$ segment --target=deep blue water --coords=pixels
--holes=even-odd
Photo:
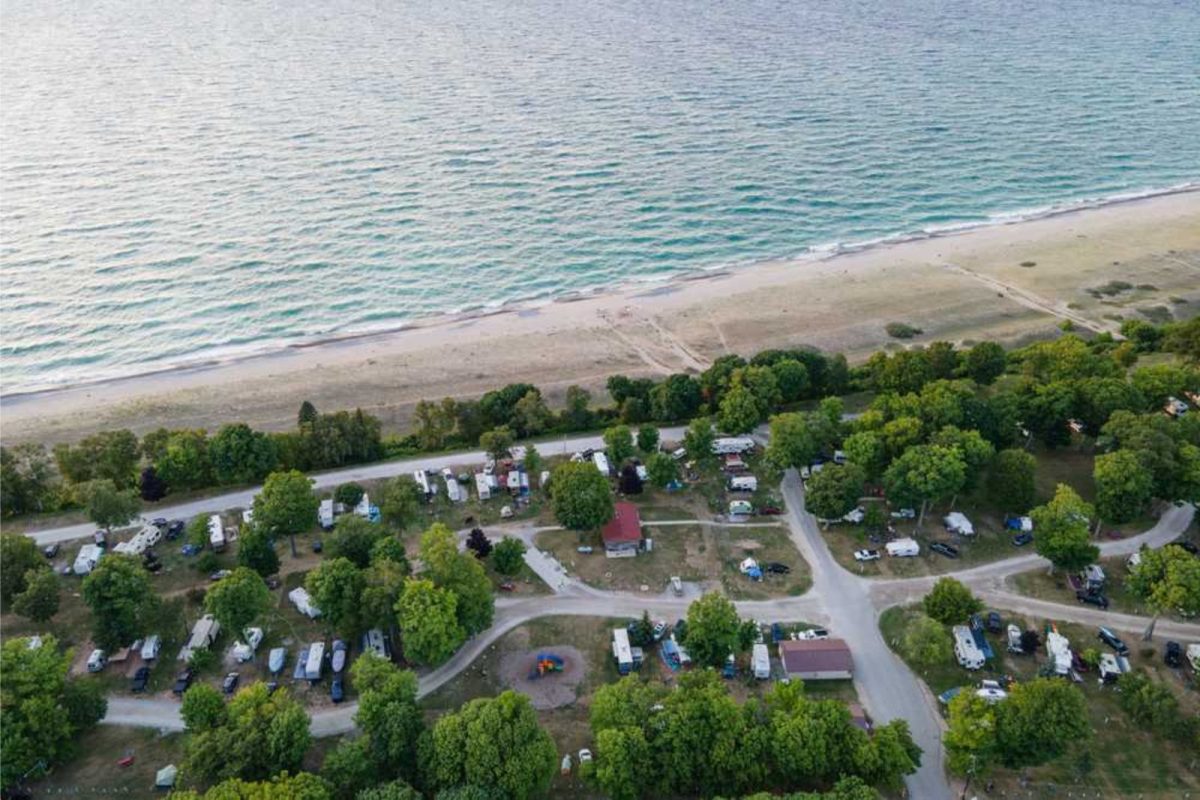
[[[348,332],[394,327],[421,316],[802,253],[838,242],[856,242],[1200,180],[1200,4],[1194,0],[711,0],[428,0],[227,2],[4,0],[0,25],[0,205],[4,390],[88,380]]]

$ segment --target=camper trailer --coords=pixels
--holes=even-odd
[[[896,557],[913,557],[918,556],[920,551],[919,544],[914,540],[910,538],[903,538],[886,543],[886,549],[889,556]]]
[[[1055,673],[1060,676],[1069,674],[1072,666],[1072,659],[1069,640],[1056,631],[1052,630],[1046,634],[1045,644],[1048,656],[1053,664]]]
[[[335,519],[335,514],[334,501],[330,498],[321,500],[318,511],[318,523],[323,530],[329,531],[334,527]]]
[[[592,458],[593,462],[602,475],[608,478],[611,474],[610,464],[607,458],[603,452],[594,452]]]
[[[1016,625],[1010,623],[1007,627],[1006,633],[1007,641],[1007,648],[1008,652],[1016,654],[1023,653],[1021,638],[1021,629]]]
[[[745,476],[736,476],[729,478],[728,487],[730,491],[743,492],[756,492],[758,487],[756,476],[751,475]]]
[[[755,678],[760,680],[764,680],[770,678],[770,661],[768,648],[765,643],[758,643],[753,645],[752,652],[752,671]]]
[[[491,494],[490,476],[483,473],[475,473],[474,477],[478,496],[481,501],[490,500]]]
[[[81,548],[73,564],[73,570],[74,574],[83,576],[88,574],[93,570],[104,555],[104,549],[95,544],[85,544]]]
[[[748,437],[721,437],[714,440],[712,446],[712,452],[717,455],[734,454],[742,454],[754,450],[755,446],[754,440]]]
[[[728,510],[728,516],[733,517],[749,516],[753,514],[753,506],[749,501],[743,500],[734,500],[729,503]]]
[[[954,641],[954,652],[959,664],[968,670],[975,670],[983,667],[985,660],[984,655],[980,650],[970,629],[965,626],[959,625],[952,629]]]
[[[389,658],[383,632],[379,628],[374,628],[364,633],[362,641],[362,648],[364,653],[372,653],[380,658],[385,659]]]
[[[288,592],[288,597],[298,611],[312,619],[318,618],[321,614],[320,609],[313,605],[311,597],[303,587],[298,587]]]
[[[325,643],[321,640],[310,645],[305,663],[305,678],[311,682],[319,681],[322,677],[325,651]]]
[[[177,660],[188,662],[193,652],[209,648],[216,639],[220,631],[220,625],[211,614],[204,616],[195,623],[188,641],[181,650]]]
[[[220,515],[215,514],[210,516],[208,522],[209,544],[213,551],[220,552],[224,550],[226,543],[226,539],[223,526]]]
[[[612,652],[618,668],[618,672],[623,675],[629,674],[633,667],[633,661],[628,632],[625,628],[619,627],[612,630]]]
[[[447,468],[442,470],[442,477],[447,491],[447,495],[451,502],[458,503],[466,501],[465,491],[459,484],[451,469]]]
[[[147,637],[142,646],[140,653],[143,660],[148,661],[152,661],[156,659],[161,649],[161,638],[158,634],[154,634]]]
[[[945,529],[962,536],[973,536],[975,532],[972,523],[965,515],[960,512],[952,512],[943,519]]]

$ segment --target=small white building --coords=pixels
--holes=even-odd
[[[87,575],[93,570],[102,558],[104,554],[104,549],[95,544],[86,544],[81,547],[73,564],[73,572],[77,575]]]
[[[766,643],[757,643],[753,645],[751,662],[753,675],[756,679],[763,680],[768,679],[771,673],[769,652]]]
[[[985,662],[984,654],[980,651],[970,630],[965,625],[953,626],[954,652],[957,660],[960,665],[969,670],[976,670],[982,668]]]

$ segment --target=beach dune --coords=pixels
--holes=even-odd
[[[1179,319],[1200,311],[1200,192],[1184,192],[824,257],[776,262],[480,316],[433,319],[406,330],[299,347],[233,362],[161,372],[113,381],[0,398],[3,441],[73,441],[95,430],[126,427],[141,433],[161,426],[215,428],[228,421],[244,421],[267,430],[292,427],[300,401],[310,400],[321,410],[361,407],[381,417],[387,430],[402,431],[417,400],[449,397],[468,398],[513,381],[527,381],[543,388],[553,402],[573,383],[602,396],[605,377],[617,373],[655,376],[703,369],[719,355],[805,345],[844,353],[853,361],[883,346],[903,346],[941,339],[964,344],[986,340],[1015,344],[1055,333],[1065,319],[1081,330],[1116,331],[1122,318]],[[894,321],[919,326],[925,333],[903,344],[887,336],[884,325]],[[1089,292],[1114,280],[1133,285],[1112,294]]]

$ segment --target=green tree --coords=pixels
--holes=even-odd
[[[923,437],[923,427],[920,419],[913,416],[901,416],[886,422],[880,430],[880,436],[883,440],[886,457],[889,461],[896,459],[910,448],[920,443]]]
[[[1096,456],[1093,474],[1096,490],[1096,509],[1102,518],[1115,523],[1127,522],[1137,517],[1145,508],[1154,493],[1154,477],[1142,464],[1134,453],[1126,450],[1119,450],[1112,453]]]
[[[564,462],[555,467],[551,481],[552,505],[555,516],[559,523],[570,530],[592,530],[600,527],[612,519],[614,512],[612,491],[607,478],[599,473],[590,462]]]
[[[656,452],[647,459],[646,466],[649,480],[651,484],[659,488],[664,488],[673,482],[679,480],[679,470],[678,465],[674,458],[666,453]]]
[[[953,774],[982,776],[988,774],[999,758],[997,707],[970,691],[963,691],[949,703],[947,730],[943,738],[949,769]]]
[[[1056,447],[1066,444],[1070,441],[1071,431],[1067,423],[1074,416],[1076,404],[1076,395],[1072,384],[1065,381],[1031,384],[1020,397],[1022,417],[1025,427],[1049,447]]]
[[[531,390],[524,395],[514,406],[513,421],[517,434],[523,437],[534,436],[544,432],[553,426],[554,415],[548,408],[539,391]]]
[[[1200,314],[1187,321],[1169,325],[1164,332],[1163,349],[1179,355],[1184,362],[1194,366],[1200,365]]]
[[[298,770],[311,743],[308,714],[284,687],[271,692],[264,683],[257,682],[239,691],[228,704],[224,721],[216,727],[194,733],[188,737],[182,773],[192,780],[206,782],[232,778],[247,780],[265,780],[282,772]]]
[[[520,572],[526,550],[524,543],[519,539],[511,537],[504,537],[493,549],[491,557],[496,571],[503,575],[515,575]]]
[[[1002,508],[1018,514],[1028,511],[1035,499],[1036,483],[1035,479],[1037,463],[1035,456],[1021,449],[1008,449],[999,451],[993,459],[988,472],[987,488],[989,493]]]
[[[689,419],[695,416],[702,402],[701,390],[698,382],[692,376],[684,374],[673,374],[655,386],[650,395],[650,408],[653,419],[660,422],[666,422]]]
[[[740,619],[732,602],[722,595],[715,593],[708,593],[690,604],[687,614],[687,626],[684,644],[694,661],[700,665],[716,667],[722,665],[730,653],[737,651],[739,640]]]
[[[175,791],[169,796],[174,800],[329,800],[333,797],[323,779],[311,773],[301,772],[293,776],[286,771],[269,780],[259,781],[247,781],[236,778],[227,779],[212,787],[202,795],[195,791]]]
[[[1157,550],[1147,549],[1141,551],[1139,564],[1131,569],[1125,583],[1133,594],[1147,602],[1158,613],[1179,613],[1184,616],[1191,617],[1200,614],[1200,561],[1178,545],[1168,545]]]
[[[110,532],[113,528],[125,525],[137,516],[141,509],[141,499],[134,490],[118,490],[110,480],[98,479],[77,486],[75,492],[81,503],[88,518],[98,526]]]
[[[644,795],[644,777],[652,773],[654,768],[651,748],[641,728],[630,726],[616,728],[606,728],[599,731],[595,738],[596,751],[592,779],[605,795],[613,800],[637,800]]]
[[[160,476],[172,489],[189,490],[213,485],[214,479],[209,440],[204,429],[174,431],[166,441],[162,454],[154,464]]]
[[[347,482],[338,486],[335,491],[333,498],[335,502],[341,504],[348,509],[352,509],[357,506],[365,494],[364,488],[359,484],[355,482]]]
[[[508,427],[498,427],[482,434],[479,441],[480,445],[488,455],[497,460],[507,458],[515,440],[513,433]]]
[[[963,489],[968,492],[973,489],[979,475],[994,455],[995,451],[992,445],[975,430],[965,430],[952,426],[945,426],[931,437],[929,444],[953,448],[959,452],[965,467],[965,479]]]
[[[408,579],[396,607],[398,625],[402,633],[405,658],[413,663],[435,665],[444,661],[460,647],[467,636],[459,622],[456,610],[458,597],[452,592],[435,586],[432,581],[421,579]]]
[[[839,519],[856,507],[863,492],[865,477],[862,469],[851,462],[841,467],[828,467],[814,474],[805,485],[805,504],[807,509],[820,519]]]
[[[785,358],[771,365],[783,402],[795,402],[804,396],[810,385],[808,370],[803,364],[793,358]]]
[[[327,785],[334,788],[334,797],[352,800],[360,796],[362,792],[380,780],[379,770],[371,758],[370,743],[366,736],[351,740],[344,740],[326,754],[321,766],[320,773]]]
[[[820,442],[811,422],[809,415],[797,412],[774,415],[770,420],[770,436],[765,458],[774,466],[779,469],[797,468],[809,465],[820,452]]]
[[[252,623],[264,615],[271,605],[271,594],[260,574],[246,567],[237,567],[232,572],[209,589],[205,595],[204,606],[225,629],[239,633]],[[325,612],[325,606],[318,601],[317,605]]]
[[[76,484],[97,480],[108,480],[119,490],[132,488],[136,484],[137,470],[141,453],[137,438],[130,430],[104,431],[88,436],[74,446],[61,444],[54,447],[53,452],[59,471],[68,482]]]
[[[110,553],[104,557],[84,579],[82,585],[82,596],[92,613],[93,640],[99,647],[110,651],[118,649],[145,635],[157,605],[148,574],[136,558]]]
[[[31,639],[6,637],[0,650],[0,672],[4,677],[0,690],[3,730],[3,757],[0,761],[0,787],[15,787],[22,779],[44,776],[53,766],[71,757],[75,751],[74,736],[96,724],[105,712],[106,704],[101,694],[95,703],[73,703],[70,697],[77,682],[67,680],[73,656],[72,650],[61,651],[54,636],[41,636],[41,646],[31,647]]]
[[[24,442],[11,448],[0,446],[0,514],[7,517],[54,510],[58,504],[60,482],[44,445]]]
[[[5,532],[0,534],[0,599],[6,605],[17,595],[28,589],[29,572],[45,568],[45,563],[33,539],[18,533]]]
[[[369,565],[375,543],[386,534],[381,527],[353,514],[344,514],[336,522],[333,532],[325,539],[330,558],[344,557],[361,569]]]
[[[371,787],[357,794],[354,800],[421,800],[421,795],[415,789],[401,781],[394,781],[389,783]]]
[[[218,728],[226,722],[226,706],[224,698],[218,690],[210,685],[198,683],[193,685],[184,693],[179,711],[189,733],[197,733]]]
[[[60,582],[58,577],[52,570],[41,568],[28,571],[25,576],[26,589],[14,598],[13,609],[16,613],[35,622],[46,622],[58,612],[60,603]]]
[[[363,632],[362,613],[362,594],[366,588],[366,580],[362,570],[345,557],[335,557],[322,563],[306,576],[305,587],[322,613],[324,620],[340,634],[347,638],[354,638]]]
[[[1070,571],[1079,570],[1094,562],[1099,556],[1099,549],[1090,540],[1088,527],[1089,521],[1094,515],[1092,507],[1086,503],[1068,485],[1058,484],[1053,500],[1046,504],[1032,509],[1030,515],[1034,523],[1034,543],[1038,554],[1048,559],[1054,567]]]
[[[277,464],[277,454],[274,442],[266,434],[255,431],[243,423],[222,426],[208,444],[208,451],[216,481],[222,484],[250,484],[262,480]]]
[[[888,496],[902,502],[920,506],[918,528],[922,523],[930,502],[951,496],[961,490],[966,480],[966,466],[958,449],[934,445],[918,445],[907,450],[889,466],[884,475],[884,483]]]
[[[1189,726],[1182,720],[1179,702],[1172,691],[1163,683],[1152,680],[1142,671],[1122,673],[1118,681],[1120,707],[1140,726],[1166,738],[1176,738],[1180,734],[1195,730],[1194,724]]]
[[[883,443],[878,434],[871,431],[860,431],[850,435],[844,440],[842,448],[849,462],[860,467],[868,479],[877,479],[882,473],[885,466],[885,455]]]
[[[364,654],[351,666],[351,680],[360,693],[359,706],[354,719],[369,743],[371,759],[386,776],[398,776],[415,783],[420,776],[422,739],[425,732],[423,713],[417,701],[417,678],[411,671],[401,670],[389,661],[370,654]]]
[[[717,421],[722,430],[732,434],[739,434],[751,431],[764,417],[767,410],[762,402],[755,396],[750,388],[741,383],[737,383],[722,397],[717,416]]]
[[[493,787],[512,800],[545,797],[557,765],[557,750],[550,736],[539,726],[537,716],[527,696],[506,690],[497,697],[472,700],[456,712],[441,717],[433,727],[431,770],[434,784],[439,787],[451,787],[468,784]]]
[[[1196,377],[1188,369],[1171,364],[1156,364],[1151,366],[1140,367],[1134,370],[1130,377],[1132,385],[1144,398],[1148,409],[1161,409],[1170,396],[1180,397],[1187,388],[1196,386]]]
[[[698,461],[706,461],[713,457],[712,448],[715,436],[710,419],[703,417],[697,417],[690,422],[685,432],[683,443],[688,456]]]
[[[997,740],[1002,762],[1013,769],[1043,764],[1061,755],[1070,747],[1087,740],[1092,732],[1088,714],[1088,703],[1082,692],[1074,685],[1057,679],[1040,678],[1012,686],[1005,702],[997,706]]]
[[[650,455],[657,452],[660,439],[659,429],[652,425],[643,425],[638,429],[637,436],[637,447],[643,454]]]
[[[591,427],[593,423],[593,416],[589,408],[591,397],[589,392],[579,386],[573,385],[567,388],[565,395],[565,405],[562,415],[562,421],[566,428],[573,431],[585,430]]]
[[[374,560],[371,566],[363,572],[365,587],[362,592],[359,613],[362,627],[366,629],[374,628],[387,629],[393,627],[395,620],[395,607],[403,591],[405,579],[409,576],[409,566],[406,559],[394,560],[390,558],[379,558]]]
[[[431,579],[435,585],[453,592],[456,597],[456,611],[460,625],[468,635],[472,635],[490,626],[494,613],[494,597],[491,583],[483,567],[473,555],[459,552],[456,535],[444,525],[437,522],[422,536],[420,550],[421,557],[425,570],[422,576]]]
[[[388,524],[397,529],[403,530],[416,523],[419,519],[423,494],[419,486],[412,477],[406,475],[390,479],[383,485],[379,505],[382,518]]]
[[[413,417],[416,438],[420,447],[425,450],[437,450],[442,449],[453,432],[456,424],[455,403],[452,398],[447,398],[440,403],[426,400],[419,401],[414,408]]]
[[[950,635],[944,626],[934,619],[925,615],[920,615],[912,620],[905,634],[902,647],[908,660],[924,668],[929,668],[949,663],[953,655],[953,643]]]
[[[280,560],[270,537],[259,525],[252,523],[243,527],[238,540],[237,563],[241,566],[249,568],[264,577],[276,574],[279,570]]]
[[[943,577],[938,580],[923,600],[924,611],[929,617],[945,625],[955,625],[964,624],[970,616],[982,609],[982,604],[964,584],[951,577]]]
[[[257,526],[269,535],[291,537],[310,530],[315,526],[319,501],[312,489],[312,480],[296,469],[285,472],[275,472],[268,476],[261,491],[255,497],[253,503],[253,518]]]
[[[1145,400],[1137,390],[1124,378],[1088,378],[1077,382],[1077,413],[1089,434],[1096,435],[1116,411],[1123,410],[1136,412],[1145,407]]]
[[[386,535],[379,538],[373,545],[370,559],[372,564],[376,564],[384,560],[394,562],[402,567],[406,572],[410,569],[405,546],[402,540],[392,535]]]
[[[1007,355],[1002,346],[994,342],[981,342],[970,349],[962,356],[962,370],[965,375],[981,385],[989,385],[1005,372],[1007,365]]]
[[[604,430],[603,439],[608,456],[614,466],[619,468],[619,466],[634,455],[635,449],[633,438],[630,428],[625,425],[618,425]]]
[[[540,453],[533,443],[526,444],[523,465],[526,471],[536,480],[540,480],[540,474],[543,468],[544,462]]]

